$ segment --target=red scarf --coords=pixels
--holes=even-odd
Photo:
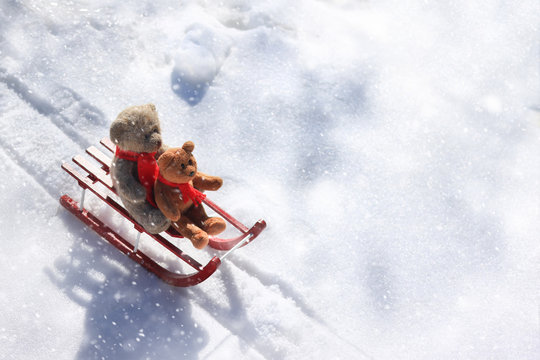
[[[150,153],[140,153],[123,150],[116,146],[115,156],[118,158],[130,161],[137,162],[137,168],[139,181],[146,190],[146,200],[155,207],[157,207],[155,203],[153,190],[155,181],[159,173],[159,168],[155,156],[156,152]]]
[[[191,199],[193,203],[196,207],[202,202],[202,200],[207,196],[201,192],[197,190],[191,185],[188,183],[177,183],[171,182],[167,180],[160,174],[158,176],[158,180],[164,184],[169,186],[178,188],[181,191],[183,202],[186,203]]]

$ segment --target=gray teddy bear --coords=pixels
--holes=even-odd
[[[157,166],[156,160],[167,148],[162,142],[160,124],[156,108],[152,103],[138,106],[132,106],[122,111],[112,123],[110,129],[110,137],[117,147],[111,167],[111,175],[114,187],[123,204],[133,218],[150,233],[159,233],[169,228],[170,221],[155,205],[152,191],[155,179]]]

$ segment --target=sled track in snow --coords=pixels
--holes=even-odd
[[[234,336],[249,345],[266,359],[285,358],[291,355],[287,350],[296,349],[304,330],[308,333],[307,338],[313,337],[341,344],[341,353],[336,354],[336,359],[374,359],[370,355],[356,345],[338,335],[335,330],[328,325],[304,304],[299,305],[296,301],[302,297],[293,290],[293,298],[289,297],[278,284],[278,289],[271,290],[270,286],[279,283],[286,288],[291,286],[282,280],[276,281],[268,281],[265,274],[260,278],[252,274],[249,265],[246,270],[233,261],[223,262],[220,268],[221,275],[224,279],[225,288],[222,295],[229,301],[227,305],[220,304],[209,295],[199,288],[192,288],[188,290],[196,295],[196,303],[200,307]],[[232,273],[240,270],[243,276],[257,279],[259,288],[262,293],[257,296],[266,296],[280,294],[280,306],[285,306],[289,308],[286,315],[291,315],[289,311],[295,311],[293,317],[298,320],[297,328],[292,328],[278,324],[258,324],[256,319],[250,320],[247,308],[254,308],[253,299],[246,300],[242,293],[242,288],[237,283]],[[273,333],[262,335],[268,326],[273,327]],[[220,348],[218,344],[213,351],[217,351]],[[294,304],[294,308],[290,303],[290,299]],[[255,303],[255,307],[262,306]],[[221,297],[218,301],[224,300]],[[232,323],[231,319],[236,319]],[[288,345],[283,347],[284,343]]]
[[[13,118],[17,121],[8,121],[3,124],[3,131],[0,135],[0,145],[4,153],[25,173],[31,178],[54,199],[59,196],[60,188],[68,185],[68,179],[59,176],[61,171],[60,166],[66,150],[71,151],[79,148],[71,139],[52,124],[44,116],[40,114],[31,106],[19,97],[4,84],[0,82],[0,110],[5,119]],[[39,155],[46,152],[50,155],[44,157]],[[47,131],[48,124],[53,128]]]
[[[305,315],[326,326],[325,321],[318,316],[315,312],[305,301],[302,295],[299,294],[295,289],[293,285],[275,274],[269,273],[256,266],[252,262],[245,258],[236,255],[231,261],[236,267],[258,279],[265,287],[273,286],[277,286],[284,297],[292,299],[298,307]]]
[[[0,137],[0,149],[5,155],[13,164],[19,168],[26,174],[41,188],[49,195],[54,199],[55,197],[55,191],[51,187],[43,185],[43,183],[39,181],[40,177],[38,173],[34,171],[32,167],[27,165],[25,161],[24,156],[22,156],[12,149],[5,143],[4,139]]]
[[[39,164],[36,164],[31,157],[24,153],[17,151],[16,146],[16,139],[13,139],[11,134],[7,136],[4,131],[4,135],[0,135],[0,147],[2,151],[9,160],[22,171],[54,199],[57,193],[56,187],[55,186],[44,181],[43,177],[40,173],[40,168]],[[3,109],[0,103],[0,108],[4,113]],[[1,100],[1,93],[0,98]]]
[[[257,330],[255,325],[248,319],[243,301],[238,288],[231,279],[231,264],[223,263],[220,269],[220,276],[227,278],[224,282],[225,286],[224,296],[229,302],[228,306],[224,306],[219,304],[209,295],[199,288],[188,289],[197,297],[197,305],[206,312],[234,336],[243,342],[252,345],[254,349],[263,357],[268,359],[275,358],[284,358],[283,350],[277,353],[273,348],[273,344],[269,341],[265,344],[257,341]],[[231,318],[237,320],[231,324]],[[212,351],[217,351],[220,347],[218,346]]]
[[[7,156],[40,185],[55,201],[60,194],[62,188],[70,188],[71,180],[64,176],[59,165],[75,153],[82,153],[90,142],[88,138],[93,135],[88,133],[84,135],[79,132],[79,128],[95,130],[103,127],[106,121],[102,111],[90,104],[72,89],[54,84],[52,94],[40,95],[18,77],[0,67],[0,109],[6,118],[14,118],[18,120],[4,123],[4,130],[0,137],[0,144]],[[43,152],[49,153],[47,157],[35,156]]]
[[[30,106],[33,110],[49,119],[49,121],[73,141],[80,145],[81,149],[90,146],[93,142],[79,132],[76,125],[81,123],[80,119],[71,118],[63,114],[63,111],[70,107],[80,107],[78,115],[94,122],[94,125],[102,125],[106,122],[103,113],[98,109],[87,102],[79,95],[74,91],[68,87],[57,86],[54,92],[48,97],[50,100],[39,95],[15,75],[9,73],[4,69],[0,67],[0,82],[2,82],[22,100]],[[58,104],[57,108],[51,104]],[[71,123],[72,126],[66,125]]]

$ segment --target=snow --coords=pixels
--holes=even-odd
[[[540,135],[538,53],[539,2],[535,1],[400,1],[306,0],[140,1],[136,2],[78,1],[57,2],[1,0],[0,13],[0,236],[0,345],[1,359],[314,359],[536,359],[540,357],[539,291],[540,251],[537,235],[540,231]],[[93,233],[57,203],[64,192],[78,199],[81,189],[59,166],[108,134],[109,123],[127,106],[151,102],[158,108],[165,142],[176,147],[192,139],[201,171],[224,177],[224,188],[208,196],[247,224],[264,217],[269,225],[258,240],[228,257],[213,277],[196,287],[179,289],[164,284]],[[88,196],[87,203],[98,215],[134,239],[134,232],[96,199]],[[195,251],[185,242],[183,249],[204,260],[215,254],[212,250]]]

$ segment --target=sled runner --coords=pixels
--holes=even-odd
[[[201,264],[160,234],[150,234],[130,216],[119,200],[110,195],[115,193],[109,173],[112,159],[94,146],[90,146],[86,151],[98,164],[80,155],[74,156],[72,160],[80,169],[68,163],[63,163],[62,168],[78,181],[79,186],[83,189],[80,202],[75,201],[68,195],[61,196],[60,203],[73,214],[102,237],[135,261],[170,285],[183,287],[195,285],[205,280],[215,272],[225,257],[238,248],[244,246],[254,240],[265,229],[266,225],[265,220],[259,220],[250,229],[206,197],[202,202],[213,210],[240,232],[237,237],[226,239],[210,236],[209,245],[212,249],[228,251],[220,257],[215,256],[205,265]],[[84,202],[86,190],[90,191],[121,215],[132,223],[138,232],[137,238],[134,245],[105,224],[93,214],[84,208]],[[195,272],[188,274],[182,274],[168,270],[139,248],[141,233],[145,233],[152,238],[175,256],[193,268]],[[107,137],[100,142],[108,152],[114,153],[115,145]],[[171,227],[166,232],[170,237],[181,238],[180,234]]]

